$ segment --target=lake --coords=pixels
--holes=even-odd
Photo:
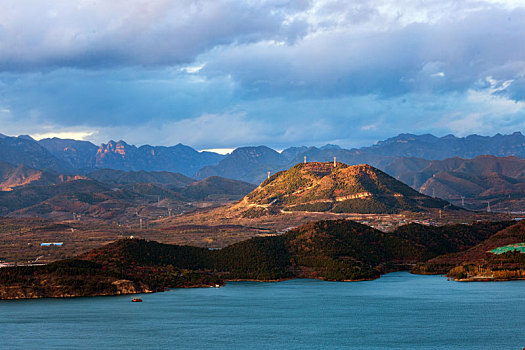
[[[327,282],[315,280],[293,280],[275,283],[232,282],[221,288],[178,289],[162,293],[141,295],[143,303],[132,303],[130,296],[0,301],[0,349],[96,349],[111,348],[134,349],[171,349],[175,348],[214,349],[303,349],[308,348],[377,349],[522,349],[525,345],[525,281],[490,283],[458,283],[439,276],[420,276],[403,272],[388,274],[375,281],[355,282]]]

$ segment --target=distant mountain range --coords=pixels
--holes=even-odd
[[[383,170],[398,158],[411,157],[416,157],[429,160],[441,160],[454,157],[472,158],[481,155],[491,155],[503,157],[510,156],[525,158],[525,136],[518,132],[511,135],[502,135],[498,134],[492,137],[473,135],[463,138],[458,138],[451,135],[439,138],[431,135],[420,135],[402,134],[396,137],[380,142],[373,146],[356,149],[343,149],[332,145],[328,145],[320,148],[314,147],[294,147],[286,149],[280,153],[264,146],[238,148],[217,164],[205,167],[195,174],[195,178],[202,178],[214,175],[241,180],[257,184],[264,180],[268,171],[272,173],[289,168],[296,164],[304,161],[305,157],[307,161],[321,162],[330,161],[335,157],[340,161],[349,165],[368,164]]]
[[[43,170],[66,171],[72,170],[71,166],[65,161],[56,157],[37,141],[22,136],[20,137],[4,137],[0,138],[0,160],[15,165],[22,164],[34,168]]]
[[[122,141],[111,141],[98,147],[90,142],[55,138],[37,141],[26,135],[16,137],[0,136],[0,158],[3,177],[0,181],[3,191],[32,182],[43,184],[58,184],[78,175],[86,176],[106,184],[147,183],[181,189],[196,180],[201,180],[211,177],[238,180],[244,183],[259,184],[270,174],[289,169],[299,163],[332,161],[335,157],[338,161],[349,165],[368,164],[381,170],[425,194],[450,200],[457,205],[467,202],[469,209],[480,209],[490,201],[500,209],[521,210],[525,207],[525,200],[521,199],[525,193],[523,172],[525,153],[525,136],[517,132],[510,135],[481,136],[475,135],[464,137],[402,134],[371,146],[358,149],[344,149],[336,145],[326,145],[322,147],[291,147],[279,152],[265,146],[241,147],[226,155],[209,152],[200,152],[188,146],[180,144],[170,147],[145,145],[137,147]]]
[[[218,163],[225,156],[211,152],[199,152],[188,146],[180,144],[169,147],[144,145],[137,148],[122,141],[115,142],[111,141],[106,144],[102,144],[98,149],[96,153],[94,167],[101,168],[109,168],[132,171],[144,170],[149,171],[164,171],[177,172],[189,176],[194,175],[197,171],[205,166]]]
[[[364,152],[371,153],[380,156],[415,157],[433,160],[440,160],[454,157],[469,158],[473,158],[479,155],[491,155],[503,157],[508,156],[516,156],[521,158],[525,158],[525,136],[518,132],[508,135],[497,134],[491,137],[487,136],[472,135],[465,137],[459,138],[453,135],[449,135],[442,137],[438,137],[428,134],[423,135],[401,134],[395,137],[379,142],[375,145],[360,149]]]
[[[37,169],[68,173],[90,172],[97,168],[108,168],[129,171],[162,171],[177,172],[187,176],[202,179],[211,176],[219,176],[258,184],[265,178],[268,171],[272,172],[287,169],[307,158],[307,161],[330,161],[335,157],[340,161],[350,165],[366,163],[383,169],[396,158],[405,157],[413,157],[430,160],[441,160],[454,157],[473,158],[479,155],[510,156],[525,158],[525,136],[518,132],[510,135],[481,136],[475,135],[459,138],[452,135],[444,136],[402,134],[371,146],[358,149],[343,149],[336,145],[326,145],[322,147],[292,147],[279,152],[265,146],[238,148],[226,156],[211,152],[200,152],[188,146],[180,144],[170,147],[145,145],[138,147],[130,145],[123,141],[111,141],[98,147],[87,141],[53,138],[37,141],[26,135],[16,137],[0,136],[0,160],[16,165],[21,164]]]
[[[145,145],[140,147],[129,145],[123,141],[111,141],[98,147],[87,141],[54,138],[37,141],[25,135],[17,137],[0,137],[0,160],[16,165],[23,164],[36,169],[51,170],[58,172],[88,172],[94,169],[107,168],[130,171],[164,171],[177,172],[191,177],[201,168],[208,165],[216,164],[225,156],[211,152],[199,152],[190,147],[180,144],[170,147]]]

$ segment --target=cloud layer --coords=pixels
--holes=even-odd
[[[492,134],[525,130],[525,8],[520,1],[347,1],[141,1],[69,1],[7,0],[0,3],[0,123],[3,133],[63,134],[80,135],[96,142],[122,138],[134,143],[171,144],[182,142],[198,148],[232,147],[264,143],[278,148],[300,144],[338,143],[347,146],[363,145],[402,132],[466,135],[472,133]]]

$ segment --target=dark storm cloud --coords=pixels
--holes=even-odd
[[[5,0],[0,3],[0,133],[66,134],[85,135],[97,142],[122,138],[135,143],[173,144],[183,142],[199,148],[232,147],[251,144],[268,144],[278,148],[291,145],[333,143],[349,146],[364,144],[402,132],[455,134],[525,131],[525,4],[519,1],[490,0],[454,1],[450,0],[296,1],[288,0],[251,1],[85,0],[70,1]]]
[[[270,38],[292,42],[304,33],[306,27],[304,23],[286,18],[305,7],[307,1],[273,1],[251,2],[228,0],[204,1],[196,0],[165,1],[122,0],[108,1],[71,1],[7,0],[0,3],[0,69],[6,71],[12,70],[37,69],[49,67],[99,67],[137,65],[173,65],[191,62],[195,56],[218,45],[253,42]]]
[[[460,21],[444,20],[434,23],[414,23],[388,31],[376,30],[365,33],[350,31],[334,31],[322,32],[312,37],[307,37],[294,45],[285,45],[270,43],[254,43],[219,49],[209,55],[209,63],[204,67],[203,73],[213,75],[230,74],[254,94],[275,95],[287,94],[305,96],[326,96],[356,94],[398,95],[416,91],[441,93],[452,90],[466,90],[473,87],[477,82],[491,76],[497,79],[514,79],[524,73],[525,45],[518,44],[525,41],[525,10],[506,11],[490,9],[469,14]]]

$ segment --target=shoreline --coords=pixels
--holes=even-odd
[[[422,274],[412,273],[407,270],[402,270],[398,271],[392,271],[377,278],[337,281],[327,280],[322,278],[302,277],[296,277],[271,280],[243,279],[234,279],[224,280],[222,284],[218,284],[212,285],[206,284],[190,285],[178,287],[167,287],[162,290],[152,290],[146,289],[139,291],[115,293],[116,294],[109,294],[75,295],[47,296],[38,296],[34,295],[30,296],[6,298],[0,299],[0,301],[17,300],[55,299],[67,299],[89,297],[101,297],[124,296],[129,296],[143,294],[160,293],[172,291],[177,289],[198,288],[219,288],[224,286],[229,282],[247,282],[270,283],[284,282],[286,281],[302,279],[307,279],[318,280],[326,282],[342,282],[346,283],[351,282],[360,282],[373,281],[381,278],[381,277],[391,273],[405,272],[415,276],[437,276],[446,277],[445,275],[441,274]],[[505,282],[525,280],[525,278],[503,279],[482,278],[454,279],[448,276],[446,281],[448,281],[469,283],[467,282]]]

